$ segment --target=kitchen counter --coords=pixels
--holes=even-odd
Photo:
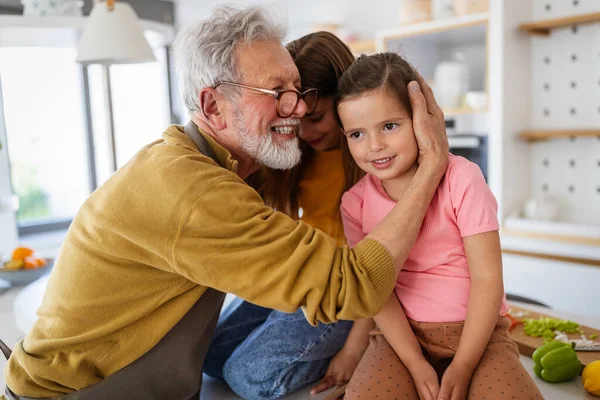
[[[41,302],[48,277],[44,277],[24,288],[13,288],[7,289],[0,281],[0,337],[11,347],[23,336],[23,332],[29,330],[36,317],[35,313]],[[569,382],[557,384],[550,384],[539,379],[533,372],[533,361],[528,357],[521,356],[521,361],[537,383],[545,399],[550,400],[575,400],[586,399],[593,400],[599,398],[589,394],[585,391],[579,377]],[[510,303],[560,318],[570,319],[582,324],[595,328],[600,329],[600,317],[581,315],[514,302]],[[234,394],[221,382],[205,377],[201,399],[220,400],[239,400],[240,398]],[[287,400],[300,400],[304,399],[321,400],[326,399],[327,393],[316,396],[310,396],[306,388],[286,397]],[[0,371],[4,368],[5,362],[4,358],[0,356]],[[0,388],[4,387],[3,374],[0,378]]]

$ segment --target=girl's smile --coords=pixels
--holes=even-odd
[[[392,161],[396,156],[382,158],[375,160],[372,161],[374,167],[378,169],[384,169],[390,166]]]

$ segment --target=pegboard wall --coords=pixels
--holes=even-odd
[[[531,61],[532,85],[532,129],[600,129],[600,23],[554,29],[549,37],[531,37],[532,55]],[[552,196],[562,204],[559,220],[574,223],[600,225],[600,137],[589,137],[553,140],[531,144],[532,197]],[[600,12],[600,0],[533,0],[533,15],[535,20],[557,18],[586,13]]]

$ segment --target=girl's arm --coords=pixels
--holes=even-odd
[[[499,235],[497,231],[493,231],[464,238],[464,245],[470,272],[471,284],[467,310],[467,315],[457,352],[452,362],[445,372],[442,378],[438,400],[446,400],[466,397],[471,377],[483,354],[497,322],[503,297],[503,283],[501,253]]]
[[[425,358],[421,348],[404,313],[403,309],[395,293],[392,293],[383,309],[374,319],[385,338],[410,373],[412,377],[420,399],[425,400],[436,400],[438,396],[439,386],[437,373]]]
[[[373,318],[388,342],[405,366],[410,369],[410,365],[425,359],[421,348],[405,315],[399,300],[395,293],[392,293],[381,312]]]
[[[464,238],[464,245],[469,267],[471,283],[466,319],[460,342],[454,362],[467,366],[474,371],[488,343],[498,319],[504,293],[500,241],[498,231],[493,231]]]
[[[370,335],[369,332],[375,328],[375,323],[372,317],[355,321],[351,329],[344,345],[340,351],[350,355],[352,355],[360,359],[366,350],[369,344]]]

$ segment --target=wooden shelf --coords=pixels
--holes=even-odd
[[[439,20],[430,21],[379,31],[376,36],[379,43],[383,42],[385,48],[385,41],[399,39],[421,37],[444,32],[448,32],[460,30],[477,26],[487,25],[490,15],[486,12]],[[468,34],[467,37],[472,35]]]
[[[600,13],[590,13],[588,14],[584,14],[568,17],[544,20],[521,24],[519,29],[532,35],[545,36],[550,36],[552,28],[553,29],[566,27],[574,25],[585,24],[600,22]]]
[[[592,266],[600,267],[600,261],[592,259],[558,255],[553,254],[543,253],[528,251],[524,251],[508,249],[502,249],[502,253],[520,256],[536,258],[555,261],[573,263]]]
[[[375,40],[366,40],[362,41],[359,41],[348,43],[348,45],[353,54],[357,55],[366,54],[371,54],[376,52]]]
[[[529,130],[521,132],[519,136],[522,139],[531,142],[544,141],[556,139],[575,137],[592,137],[596,136],[600,137],[600,130],[590,129],[588,130]]]
[[[533,220],[514,216],[506,218],[501,229],[502,249],[504,253],[562,261],[588,265],[600,266],[600,224],[585,224],[562,221],[553,221]]]
[[[503,234],[518,237],[531,239],[548,240],[561,243],[566,243],[600,247],[600,239],[592,237],[573,236],[549,233],[545,233],[533,231],[520,231],[512,229],[505,229],[501,230]]]

